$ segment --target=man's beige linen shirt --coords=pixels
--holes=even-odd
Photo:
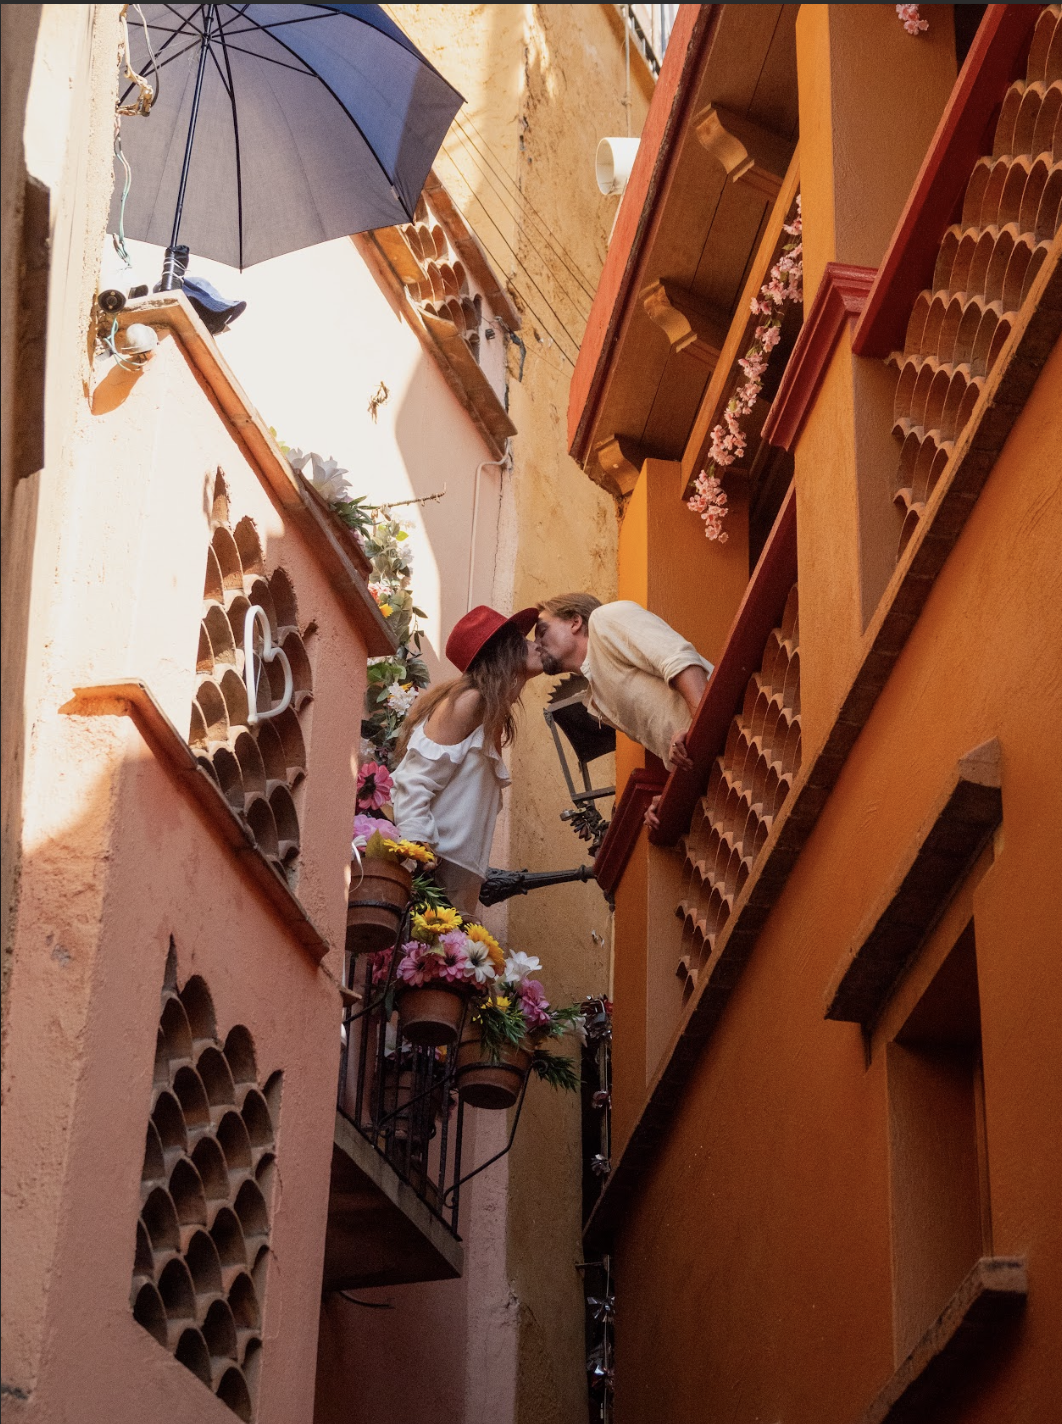
[[[688,666],[702,667],[709,676],[714,668],[695,649],[663,620],[632,601],[621,600],[600,606],[589,615],[587,656],[580,670],[589,682],[591,694],[588,709],[592,715],[614,727],[654,753],[667,765],[671,738],[690,724],[690,712],[682,695],[669,684]]]

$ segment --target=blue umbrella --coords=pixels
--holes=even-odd
[[[123,125],[122,147],[133,174],[127,196],[116,190],[110,229],[168,248],[162,287],[177,287],[188,251],[240,268],[329,239],[412,220],[423,183],[462,98],[377,5],[268,4],[144,5],[129,12],[132,68],[155,78],[156,98],[148,115]]]

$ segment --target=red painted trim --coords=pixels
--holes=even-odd
[[[659,195],[677,155],[678,141],[686,129],[687,112],[696,98],[721,5],[682,4],[670,36],[662,68],[644,124],[635,163],[625,191],[572,376],[568,412],[568,447],[575,460],[584,461],[620,326],[626,316],[645,252],[662,215]]]
[[[693,771],[672,770],[658,807],[659,828],[649,833],[652,844],[671,845],[688,829],[698,798],[704,794],[713,762],[725,746],[732,719],[742,703],[749,679],[761,666],[767,637],[781,620],[787,597],[797,578],[796,506],[795,487],[791,487],[753,574],[719,660],[710,677],[687,738],[687,747],[694,764]]]
[[[854,320],[862,311],[877,272],[873,268],[830,262],[827,266],[785,370],[780,386],[762,429],[763,438],[770,444],[789,451],[795,443],[826,372],[832,354],[845,322]]]
[[[594,862],[594,877],[606,895],[613,892],[621,877],[643,827],[645,813],[654,797],[660,793],[665,781],[663,768],[635,769],[629,778],[619,801],[616,806],[604,840]]]
[[[930,286],[940,243],[948,226],[958,219],[967,183],[978,158],[991,150],[992,132],[1000,105],[1011,80],[1021,77],[1029,44],[1042,6],[1025,4],[989,5],[935,134],[853,336],[853,348],[857,355],[883,357],[902,346],[911,309],[920,291]]]

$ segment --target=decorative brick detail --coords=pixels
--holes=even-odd
[[[261,544],[252,521],[246,517],[230,528],[228,496],[223,474],[219,468],[213,493],[212,528],[204,588],[204,615],[200,630],[197,669],[200,679],[192,708],[189,742],[201,767],[217,782],[230,805],[250,829],[260,850],[278,869],[291,870],[297,858],[301,839],[293,791],[306,774],[306,747],[300,716],[313,694],[309,657],[298,631],[298,611],[289,576],[279,566],[266,578]],[[244,620],[251,604],[262,606],[268,620],[274,645],[282,648],[291,667],[294,689],[290,707],[275,718],[248,726],[248,702],[244,676]],[[258,711],[266,710],[283,692],[283,675],[279,660],[264,664],[258,686]]]
[[[792,586],[781,623],[768,637],[761,668],[749,681],[742,711],[732,722],[724,752],[713,764],[706,793],[695,810],[689,834],[682,839],[690,879],[688,894],[676,912],[684,922],[683,957],[677,969],[689,996],[711,955],[717,935],[727,921],[798,773],[801,760],[798,618],[798,588]]]
[[[451,322],[478,361],[483,323],[482,300],[479,294],[471,293],[465,267],[452,250],[444,228],[435,221],[421,198],[414,223],[398,229],[415,264],[416,274],[406,275],[406,287],[410,298],[421,311]]]
[[[171,947],[164,984],[142,1182],[131,1293],[133,1317],[242,1420],[253,1420],[262,1346],[262,1313],[270,1235],[269,1204],[275,1160],[275,1122],[282,1078],[276,1072],[260,1090],[252,1035],[239,1024],[220,1042],[210,993],[202,977],[194,976],[178,991],[175,956]]]
[[[892,433],[902,445],[895,502],[904,514],[899,550],[904,550],[964,428],[969,424],[987,376],[999,358],[1062,222],[1062,6],[1044,6],[1031,39],[1025,80],[1014,81],[1007,90],[996,127],[992,153],[979,158],[967,183],[960,221],[946,229],[937,257],[932,289],[921,291],[910,314],[903,351],[888,358],[899,368]]]

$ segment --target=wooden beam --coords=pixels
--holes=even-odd
[[[825,1018],[871,1026],[1002,819],[1001,758],[999,743],[995,739],[973,750],[960,762],[932,813],[921,827],[902,866],[894,875],[882,903],[872,912],[827,992]]]
[[[684,451],[681,464],[681,495],[686,498],[693,481],[704,464],[711,441],[711,432],[732,389],[734,367],[739,358],[744,356],[751,342],[752,333],[760,318],[751,312],[750,302],[758,294],[774,256],[782,244],[783,227],[800,188],[799,147],[794,154],[755,257],[752,263],[717,365],[710,380]]]

